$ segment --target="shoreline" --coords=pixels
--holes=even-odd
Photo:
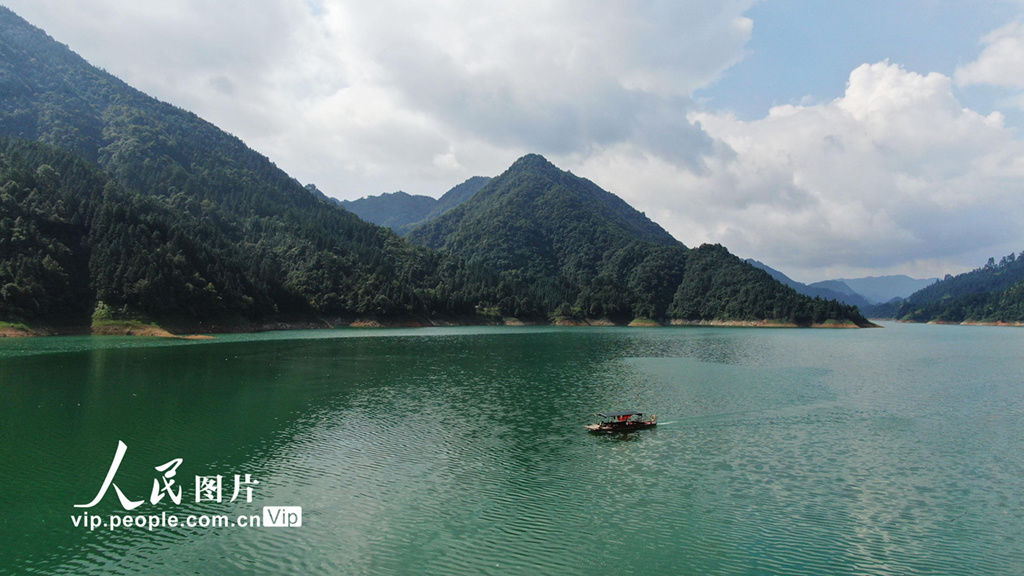
[[[43,327],[29,327],[22,324],[7,324],[0,327],[0,338],[16,338],[69,335],[126,336],[197,340],[214,339],[217,334],[258,333],[291,330],[308,330],[350,328],[363,329],[415,328],[469,326],[633,327],[648,328],[663,327],[788,328],[839,329],[882,328],[871,321],[864,327],[848,320],[803,325],[779,320],[709,320],[691,321],[675,319],[663,322],[645,318],[637,318],[627,322],[617,322],[607,318],[558,318],[547,321],[541,321],[511,317],[443,318],[420,318],[386,319],[364,317],[352,319],[347,318],[263,321],[265,322],[190,324],[169,322],[164,325],[136,320],[104,321],[87,326]]]
[[[767,328],[791,328],[800,329],[804,328],[821,329],[853,329],[882,328],[882,326],[869,321],[867,325],[861,326],[849,320],[839,321],[827,321],[823,323],[813,323],[809,325],[802,325],[790,322],[775,320],[704,320],[698,321],[672,320],[669,325],[674,326],[724,327]]]
[[[136,321],[105,321],[101,323],[94,323],[90,328],[89,333],[96,336],[137,336],[178,339],[197,340],[213,339],[213,336],[206,334],[175,334],[156,324]]]
[[[0,338],[15,338],[30,337],[51,335],[52,334],[41,333],[36,330],[30,329],[26,327],[6,326],[0,326]]]
[[[1024,327],[1024,323],[1020,322],[990,321],[978,321],[966,320],[961,322],[932,320],[925,323],[926,324],[937,325],[972,326],[995,327],[1002,327],[1015,328]],[[920,323],[918,322],[906,322],[909,323]]]
[[[935,320],[923,321],[908,320],[888,318],[886,319],[874,319],[876,320],[887,321],[905,324],[936,325],[943,326],[973,326],[988,327],[1011,328],[1020,328],[1024,327],[1024,322],[988,321],[983,321],[967,320],[958,322],[954,321]]]

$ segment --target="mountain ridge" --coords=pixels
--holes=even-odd
[[[490,177],[474,176],[448,190],[439,198],[422,195],[413,195],[400,191],[365,197],[355,200],[335,200],[339,205],[369,222],[390,228],[400,235],[405,235],[414,228],[442,215],[467,200],[490,181]]]
[[[744,260],[753,266],[763,270],[779,281],[795,290],[799,293],[814,298],[820,298],[828,300],[834,300],[863,309],[871,305],[868,301],[841,281],[827,281],[810,284],[802,283],[792,279],[783,273],[761,262],[751,259]]]
[[[873,304],[883,304],[897,298],[902,299],[907,298],[915,292],[937,282],[939,278],[914,278],[904,274],[894,275],[871,276],[856,278],[842,278],[838,279]]]
[[[870,316],[890,316],[893,302],[903,300],[915,292],[938,281],[937,278],[918,279],[905,275],[894,275],[872,276],[857,278],[842,278],[805,284],[791,279],[783,273],[757,260],[747,259],[747,262],[768,272],[775,278],[805,295],[829,299],[835,299],[850,305],[854,305]]]
[[[435,207],[437,200],[428,196],[412,195],[400,190],[395,192],[382,194],[378,196],[368,196],[354,201],[340,200],[339,205],[368,222],[389,228],[401,235],[405,227],[426,218]]]

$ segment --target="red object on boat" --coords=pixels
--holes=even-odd
[[[645,420],[642,413],[638,411],[619,411],[621,412],[601,413],[596,414],[602,419],[599,423],[587,425],[585,428],[591,432],[596,433],[625,433],[648,428],[656,427],[656,415],[652,415],[650,419]]]

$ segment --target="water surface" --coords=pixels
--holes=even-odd
[[[427,574],[616,573],[627,567],[659,573],[745,574],[1016,574],[1024,562],[1024,330],[888,324],[884,330],[454,328],[448,329],[307,331],[225,336],[206,342],[77,337],[0,341],[0,573],[78,574],[261,573]],[[169,528],[88,531],[69,521],[99,489],[120,439],[129,447],[114,482],[146,513],[256,515],[267,505],[302,506],[303,526],[292,528]],[[658,413],[659,428],[623,437],[598,437],[583,432],[594,411],[632,408]],[[195,475],[222,475],[247,474],[258,481],[251,502],[194,502]],[[181,457],[177,478],[185,496],[181,504],[148,502],[156,466]],[[112,491],[89,514],[124,514]]]

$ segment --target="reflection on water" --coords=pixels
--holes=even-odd
[[[227,337],[206,344],[43,338],[0,353],[0,404],[3,408],[0,483],[6,515],[0,523],[0,573],[348,573],[357,574],[615,573],[625,566],[661,573],[886,574],[890,573],[1011,574],[1024,562],[1024,408],[1024,367],[1018,355],[1024,332],[943,327],[891,326],[885,330],[841,331],[690,329],[464,329],[309,332]],[[180,456],[183,483],[197,475],[249,473],[260,481],[252,502],[142,505],[179,514],[249,514],[269,505],[303,506],[303,527],[89,531],[71,526],[72,505],[91,499],[106,471],[119,438],[130,446],[117,484],[140,500],[149,493],[155,466]],[[596,411],[629,408],[658,413],[659,428],[625,436],[593,436],[582,429]],[[109,494],[96,512],[119,512],[116,498]]]

